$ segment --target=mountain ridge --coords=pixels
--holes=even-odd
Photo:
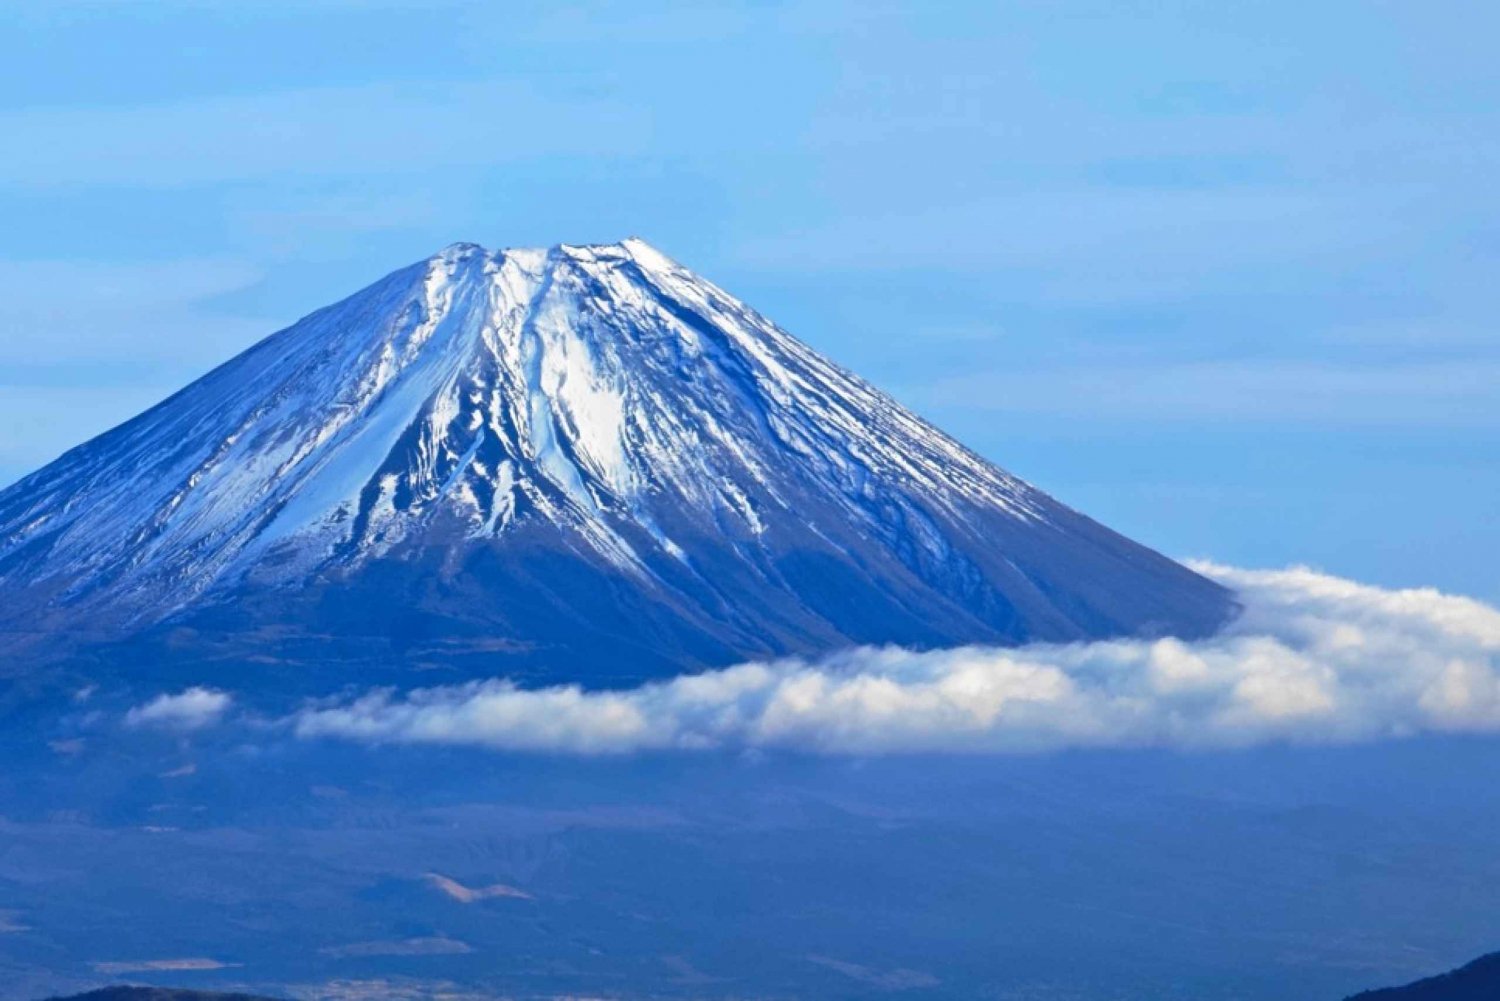
[[[297,662],[419,659],[474,675],[486,659],[576,677],[579,659],[615,652],[650,675],[756,657],[817,653],[866,642],[924,646],[1210,632],[1232,614],[1232,598],[1217,585],[1098,525],[981,458],[715,286],[633,237],[618,243],[498,250],[457,242],[274,334],[134,419],[75,449],[0,494],[0,624],[16,647],[65,635],[87,645],[145,642],[158,655],[223,636],[209,660],[265,655]]]
[[[1500,995],[1500,951],[1484,955],[1456,969],[1399,986],[1368,990],[1350,996],[1344,1001],[1491,1001]]]
[[[76,994],[49,998],[45,1001],[281,1001],[276,998],[239,992],[232,992],[137,985],[113,985]]]

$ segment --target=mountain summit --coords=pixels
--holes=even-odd
[[[445,669],[439,673],[612,683],[749,658],[825,652],[854,644],[952,645],[1212,632],[1232,613],[1232,597],[1216,584],[1108,530],[990,464],[649,245],[634,239],[615,244],[494,251],[459,243],[273,335],[140,416],[74,450],[0,493],[0,627],[14,656],[62,655],[140,665],[283,669],[302,679],[330,679],[340,665],[372,670]]]

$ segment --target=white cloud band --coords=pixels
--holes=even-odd
[[[778,747],[836,753],[1036,750],[1065,747],[1234,746],[1270,741],[1343,742],[1434,732],[1500,730],[1500,612],[1482,603],[1429,590],[1383,590],[1309,570],[1249,571],[1201,563],[1197,568],[1238,591],[1246,611],[1226,631],[1205,640],[1125,640],[1012,648],[970,647],[923,652],[889,648],[855,650],[823,660],[752,663],[618,691],[585,691],[573,685],[526,691],[500,680],[408,692],[378,691],[351,702],[308,707],[293,720],[298,735],[387,743],[469,744],[511,750],[602,754],[654,749]]]
[[[126,725],[134,727],[146,726],[180,730],[195,730],[218,721],[230,706],[232,699],[227,693],[201,687],[192,687],[176,694],[161,694],[144,704],[128,710],[125,719]]]

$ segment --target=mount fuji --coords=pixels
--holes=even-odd
[[[234,674],[273,674],[295,688],[318,689],[347,680],[494,676],[611,685],[753,658],[824,653],[850,645],[1063,642],[1117,636],[1210,634],[1235,613],[1233,595],[1190,570],[1097,524],[976,455],[727,294],[639,240],[611,244],[494,251],[458,243],[278,332],[156,406],[0,492],[0,652],[14,665],[46,661],[197,681]]]

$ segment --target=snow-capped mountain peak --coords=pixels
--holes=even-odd
[[[660,660],[690,663],[859,642],[1071,638],[1099,633],[1210,629],[1224,618],[1228,600],[1216,586],[1090,522],[980,458],[641,240],[495,251],[459,242],[274,335],[141,416],[72,452],[0,494],[0,587],[36,621],[65,623],[83,615],[119,635],[208,614],[218,623],[254,606],[357,593],[394,573],[408,586],[491,596],[524,579],[546,591],[547,615],[586,617],[605,593],[630,593],[620,607],[651,606],[651,635],[628,637]],[[554,648],[518,615],[537,595],[498,609],[453,606],[452,594],[417,602],[423,613],[530,647]],[[566,568],[571,585],[552,580],[536,561]]]

